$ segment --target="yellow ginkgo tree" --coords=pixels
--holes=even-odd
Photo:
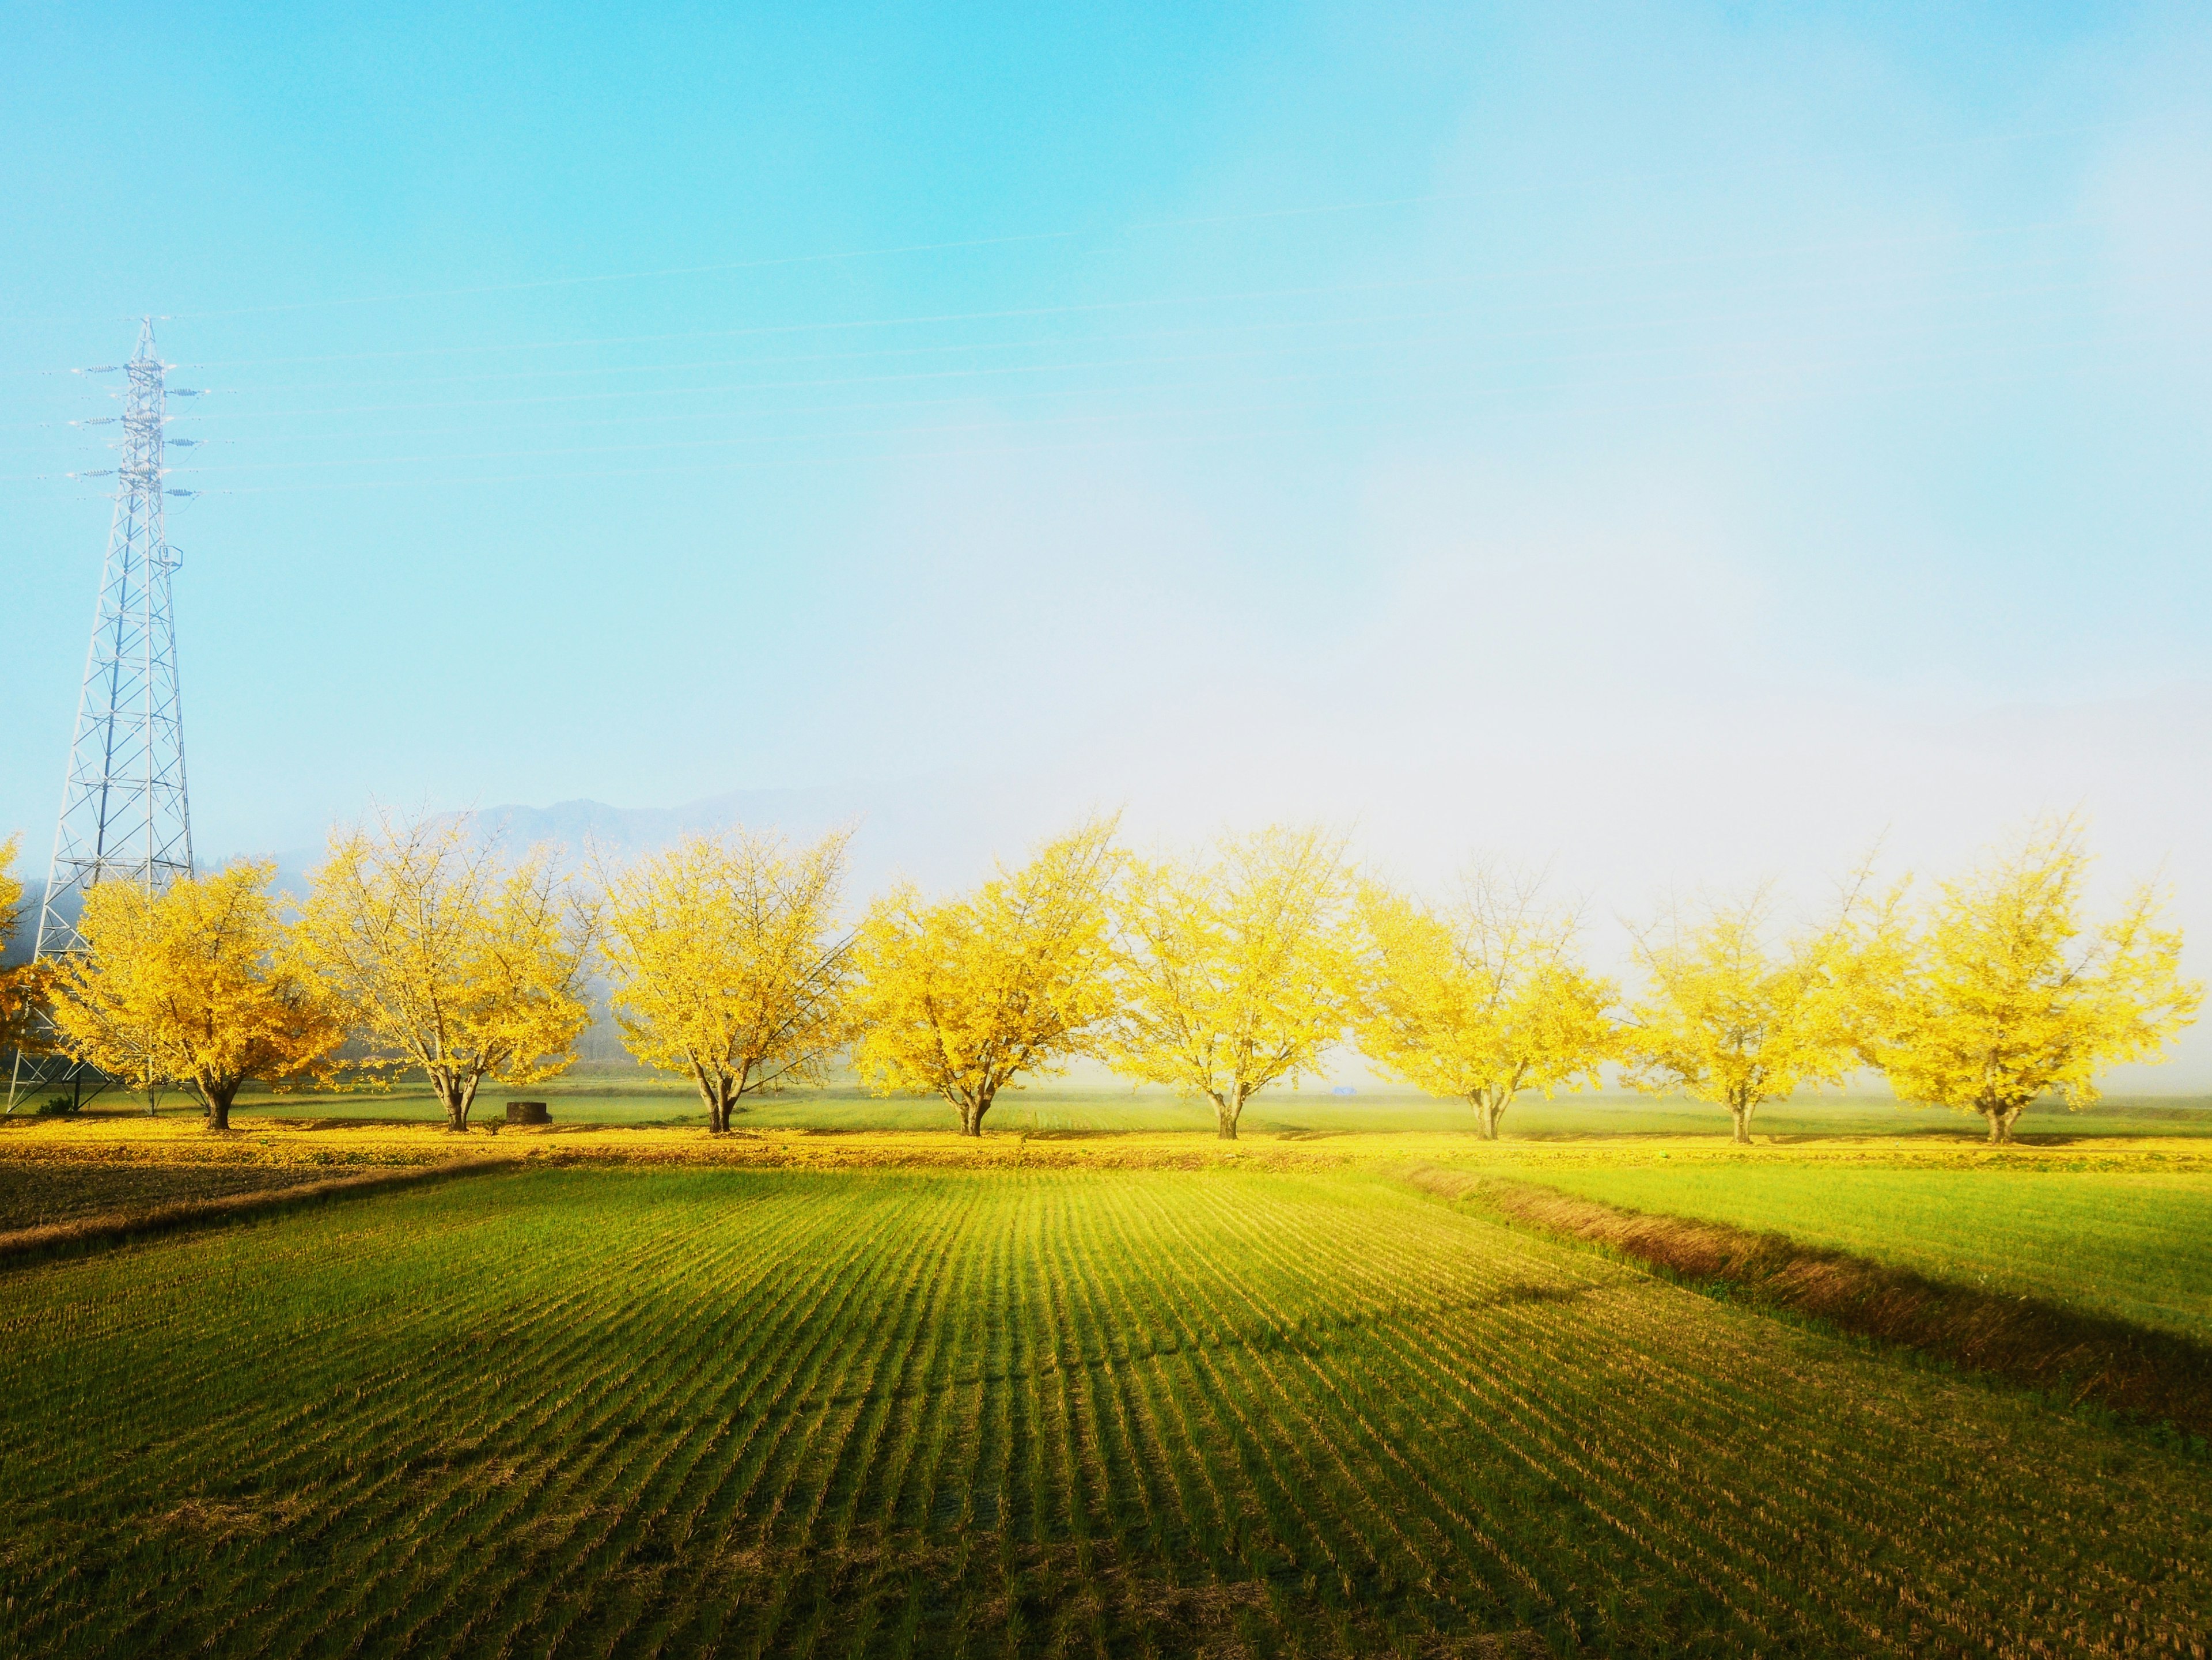
[[[1650,1093],[1680,1092],[1723,1106],[1730,1113],[1735,1142],[1748,1145],[1753,1116],[1765,1102],[1785,1098],[1803,1085],[1839,1084],[1860,1062],[1863,1030],[1851,994],[1848,930],[1840,924],[1771,940],[1775,907],[1770,889],[1762,888],[1745,900],[1710,902],[1686,915],[1680,909],[1636,939],[1633,958],[1647,981],[1624,1029],[1624,1077]]]
[[[448,1129],[465,1131],[476,1093],[487,1078],[520,1085],[556,1076],[572,1064],[574,1042],[590,1022],[583,979],[595,919],[542,848],[508,861],[493,842],[475,840],[465,818],[402,823],[381,817],[374,826],[334,831],[325,862],[317,873],[297,928],[298,958],[334,997],[383,1065],[419,1068],[445,1111]]]
[[[54,1048],[143,1099],[148,1115],[155,1114],[161,1090],[173,1080],[181,1058],[163,1016],[158,988],[159,930],[152,903],[145,890],[126,880],[97,885],[86,893],[77,929],[88,949],[56,960],[47,988],[47,1014]]]
[[[46,1046],[48,1032],[44,1017],[46,964],[33,963],[12,966],[0,965],[0,1058],[16,1051],[35,1055]],[[12,869],[20,847],[20,835],[0,842],[0,953],[11,944],[20,921],[24,888]]]
[[[2084,921],[2085,889],[2091,862],[2081,820],[2071,815],[2040,821],[1962,879],[1943,883],[1916,927],[1871,1052],[1900,1098],[1975,1113],[1985,1118],[1991,1143],[2008,1142],[2016,1120],[2038,1097],[2057,1092],[2075,1109],[2098,1099],[2098,1074],[2113,1063],[2162,1060],[2168,1042],[2197,1014],[2203,987],[2181,972],[2182,932],[2165,917],[2166,895],[2156,883],[2136,886],[2110,921],[2093,927]]]
[[[1212,1104],[1220,1139],[1235,1140],[1245,1104],[1268,1085],[1317,1072],[1323,1052],[1341,1037],[1346,1025],[1346,921],[1352,881],[1342,837],[1317,828],[1271,828],[1254,835],[1224,838],[1210,859],[1133,860],[1118,910],[1118,1008],[1106,1032],[1103,1053],[1114,1069],[1139,1081],[1164,1085]]]
[[[644,1064],[690,1076],[707,1108],[711,1132],[724,1133],[743,1097],[822,1079],[829,1059],[848,1039],[851,936],[836,926],[849,832],[840,830],[794,851],[773,836],[739,831],[689,836],[672,848],[600,878],[605,895],[602,949],[610,980],[611,1005],[629,1051]]]
[[[1578,921],[1572,911],[1544,903],[1539,880],[1528,874],[1479,863],[1466,872],[1452,902],[1435,907],[1371,880],[1359,884],[1355,907],[1358,927],[1347,988],[1357,1045],[1378,1067],[1429,1093],[1466,1100],[1475,1110],[1480,1137],[1495,1140],[1503,1113],[1518,1093],[1597,1084],[1601,1066],[1616,1054],[1615,985],[1589,972],[1574,954]]]
[[[330,1001],[295,968],[271,885],[275,866],[266,861],[237,863],[206,878],[179,879],[157,895],[126,880],[101,883],[88,891],[77,928],[85,948],[60,960],[55,978],[51,1015],[61,1044],[75,1059],[149,1095],[163,1085],[183,1085],[199,1098],[210,1129],[227,1130],[235,1095],[249,1079],[281,1086],[314,1074],[344,1038],[344,1027]]]
[[[1096,818],[1040,848],[1026,864],[1012,871],[1002,866],[972,893],[931,903],[909,884],[896,889],[873,905],[856,936],[855,1070],[879,1093],[908,1091],[939,1095],[958,1111],[962,1133],[976,1137],[999,1093],[1025,1076],[1049,1074],[1088,1049],[1110,1003],[1108,897],[1120,862],[1112,818]]]

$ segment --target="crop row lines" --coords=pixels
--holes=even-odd
[[[485,1186],[474,1204],[413,1194],[28,1274],[12,1282],[20,1350],[0,1370],[22,1405],[0,1450],[13,1606],[0,1619],[0,1646],[446,1653],[1158,1656],[1214,1637],[1285,1654],[1342,1654],[1523,1626],[1579,1649],[2021,1651],[2023,1607],[2045,1639],[2102,1652],[2202,1631],[2208,1485],[2190,1464],[2147,1464],[2120,1478],[2095,1458],[2032,1443],[2043,1408],[1920,1372],[1357,1175],[1023,1172],[536,1172]]]

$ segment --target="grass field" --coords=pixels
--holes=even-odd
[[[669,1104],[585,1085],[555,1098],[552,1129],[456,1137],[356,1097],[384,1123],[331,1117],[326,1097],[208,1137],[182,1114],[11,1122],[0,1130],[0,1227],[464,1156],[514,1162],[501,1173],[0,1271],[2,1652],[276,1651],[1184,1654],[1612,1652],[2185,1653],[2212,1646],[2212,1462],[2159,1437],[1711,1298],[1398,1179],[1418,1166],[1490,1171],[1651,1210],[1771,1228],[1953,1279],[2018,1289],[2204,1337],[2212,1177],[2205,1114],[2154,1103],[2048,1122],[2021,1147],[1987,1150],[1964,1123],[1851,1101],[1804,1108],[1747,1152],[1694,1106],[1589,1100],[1522,1115],[1510,1140],[1481,1144],[1455,1109],[1401,1098],[1291,1097],[1226,1146],[1172,1101],[1074,1091],[1025,1095],[980,1145],[953,1135],[934,1104],[799,1098],[711,1139]]]
[[[1478,1639],[1519,1633],[1557,1652],[2188,1652],[2212,1618],[2212,1464],[1997,1389],[1778,1323],[1352,1171],[1279,1172],[1208,1171],[529,1169],[8,1274],[0,1352],[0,1559],[9,1565],[0,1644],[22,1652],[248,1651],[911,1654],[1510,1652]]]
[[[1006,1134],[1212,1132],[1211,1109],[1164,1091],[1079,1086],[1063,1080],[1002,1094],[987,1124]],[[1310,1088],[1264,1092],[1248,1107],[1243,1125],[1249,1134],[1468,1134],[1474,1121],[1465,1105],[1405,1092],[1367,1091],[1345,1097]],[[1682,1099],[1568,1093],[1549,1102],[1532,1097],[1516,1103],[1504,1121],[1509,1140],[1603,1136],[1704,1136],[1726,1140],[1729,1121],[1719,1108]],[[688,1085],[625,1068],[573,1076],[523,1090],[486,1090],[477,1118],[501,1116],[507,1096],[550,1100],[558,1122],[617,1125],[704,1125],[704,1113]],[[1774,1143],[1836,1136],[1972,1143],[1984,1135],[1980,1120],[1953,1113],[1902,1107],[1881,1096],[1810,1094],[1762,1110],[1756,1132]],[[937,1099],[877,1098],[854,1088],[841,1087],[755,1098],[737,1117],[744,1128],[836,1132],[939,1131],[956,1122],[952,1110]],[[2043,1103],[2022,1118],[2018,1133],[2032,1144],[2142,1137],[2212,1137],[2212,1104],[2190,1098],[2121,1098],[2080,1113]],[[443,1115],[428,1092],[403,1086],[389,1091],[244,1096],[238,1119],[363,1117],[432,1123]],[[109,1096],[98,1103],[101,1116],[144,1116],[131,1101]],[[179,1096],[163,1103],[162,1117],[189,1120],[196,1110]]]
[[[1800,1161],[1638,1161],[1626,1151],[1615,1163],[1569,1166],[1518,1164],[1514,1173],[1581,1195],[1635,1208],[1770,1230],[1944,1278],[2043,1297],[2212,1341],[2212,1172],[2056,1171],[2033,1164],[1983,1169],[1878,1168]]]

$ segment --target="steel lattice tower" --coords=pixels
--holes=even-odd
[[[128,376],[113,511],[46,887],[40,911],[34,952],[41,959],[64,956],[83,948],[76,924],[86,891],[102,881],[122,879],[156,891],[193,870],[172,591],[176,558],[165,537],[164,496],[192,494],[165,487],[166,365],[155,356],[152,319],[147,319],[132,359],[119,367]],[[10,1079],[9,1110],[22,1091],[71,1076],[72,1062],[17,1056]]]

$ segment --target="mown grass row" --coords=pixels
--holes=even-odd
[[[9,1586],[0,1642],[34,1651],[438,1652],[934,1654],[1351,1653],[1525,1629],[1562,1652],[2190,1652],[2212,1609],[2212,1468],[1970,1384],[1916,1372],[1356,1176],[1146,1172],[538,1171],[370,1201],[0,1279],[0,1548]]]

